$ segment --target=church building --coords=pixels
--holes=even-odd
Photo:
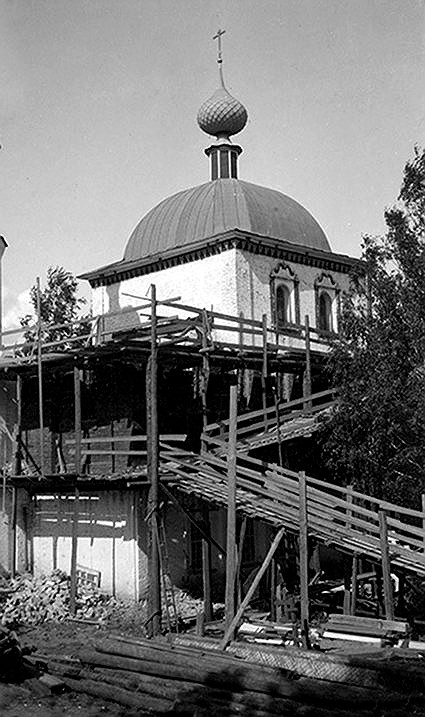
[[[252,320],[260,320],[266,315],[268,325],[277,332],[286,327],[303,324],[307,314],[311,326],[324,333],[337,331],[341,293],[349,287],[348,275],[357,260],[332,252],[328,239],[317,221],[301,204],[279,191],[241,180],[238,176],[238,160],[243,148],[230,139],[245,128],[248,117],[246,108],[226,90],[223,77],[221,50],[219,45],[219,88],[200,107],[197,118],[199,128],[215,139],[205,150],[210,166],[210,180],[203,184],[183,190],[163,200],[138,222],[127,243],[122,260],[104,266],[79,277],[89,281],[93,291],[92,302],[94,315],[115,314],[108,327],[119,330],[138,321],[133,314],[117,316],[119,310],[137,303],[137,298],[148,295],[150,285],[154,283],[159,299],[179,296],[182,303]]]

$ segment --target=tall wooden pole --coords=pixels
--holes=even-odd
[[[19,374],[17,377],[16,390],[17,414],[16,428],[14,433],[15,437],[14,474],[20,476],[22,469],[21,441],[22,437],[22,378]],[[10,542],[11,549],[10,554],[11,577],[15,577],[16,571],[16,559],[17,519],[17,488],[13,485],[12,490],[11,523]],[[2,506],[4,512],[6,507],[6,474],[5,472],[3,484],[3,497]]]
[[[236,442],[237,420],[237,386],[233,384],[230,388],[229,421],[229,435],[227,465],[228,497],[227,502],[227,529],[226,550],[227,554],[226,565],[225,615],[225,624],[226,630],[233,621],[235,610],[235,585],[237,561],[236,550]]]
[[[81,374],[78,366],[74,366],[74,421],[75,443],[75,482],[72,523],[71,550],[70,583],[70,613],[75,615],[76,609],[77,577],[78,534],[79,512],[79,490],[77,482],[81,472],[81,444],[82,430],[81,407]]]
[[[147,472],[150,483],[149,498],[150,557],[149,564],[149,610],[151,619],[148,625],[149,635],[154,636],[159,635],[161,628],[161,586],[160,561],[158,540],[159,494],[159,440],[158,417],[158,387],[157,383],[158,369],[157,324],[157,311],[156,286],[151,285],[151,320],[150,355],[146,371],[147,447]]]
[[[309,619],[308,577],[308,523],[307,500],[307,490],[305,473],[300,471],[299,476],[299,553],[300,575],[300,591],[301,613],[301,633],[303,645],[306,649],[309,647],[308,629]]]
[[[209,323],[207,312],[204,310],[202,316],[202,369],[200,387],[201,400],[202,404],[202,412],[203,432],[205,432],[208,421],[207,395],[210,371],[210,365],[208,353],[208,345]],[[211,590],[211,543],[204,538],[202,540],[202,569],[203,591],[204,609],[205,621],[210,622],[213,618],[213,608]],[[209,513],[209,506],[206,502],[203,509],[203,518],[204,528],[207,534],[210,534],[211,527]],[[201,452],[206,452],[206,443],[202,439],[201,444]]]
[[[42,335],[41,312],[41,301],[40,280],[37,276],[36,282],[37,326],[37,355],[38,377],[39,414],[40,434],[40,463],[41,475],[43,476],[45,472],[44,449],[44,427],[43,404],[43,387],[42,364]]]

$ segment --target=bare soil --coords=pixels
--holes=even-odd
[[[59,695],[50,694],[45,696],[35,694],[29,681],[25,680],[18,684],[0,683],[0,717],[63,717],[93,717],[104,715],[111,717],[139,717],[147,713],[122,706],[112,702],[87,695],[68,691]],[[32,628],[21,628],[17,632],[22,648],[26,651],[30,650],[45,655],[56,655],[76,657],[80,648],[92,646],[95,640],[109,633],[110,629],[68,622],[58,623],[51,622]],[[120,630],[121,635],[126,633]]]

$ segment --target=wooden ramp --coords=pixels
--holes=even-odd
[[[237,419],[237,446],[239,451],[246,452],[261,447],[302,437],[308,437],[320,427],[320,421],[335,407],[337,392],[334,388],[287,402],[281,402],[270,408],[258,410],[242,414]],[[207,425],[205,429],[205,435],[209,438],[215,438],[224,441],[228,441],[229,419]],[[220,449],[216,447],[214,452],[221,453]]]
[[[382,559],[382,546],[385,552],[389,545],[389,557],[392,566],[425,577],[425,535],[423,526],[425,515],[422,511],[409,509],[363,494],[348,487],[341,487],[306,475],[308,534],[319,541],[354,555],[362,556],[376,562]],[[260,461],[237,451],[237,510],[248,517],[260,519],[279,528],[284,527],[291,531],[299,532],[300,486],[300,475],[277,465]],[[227,457],[209,451],[205,451],[200,455],[174,449],[173,456],[167,455],[168,446],[161,442],[161,479],[167,485],[215,504],[227,505]],[[203,435],[208,446],[226,453],[226,444],[219,440]]]

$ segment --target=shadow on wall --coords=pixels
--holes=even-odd
[[[147,553],[147,534],[144,519],[146,512],[146,494],[135,491],[107,490],[96,494],[81,493],[78,505],[78,546],[77,563],[100,572],[101,576],[101,589],[110,593],[132,598],[136,595],[137,561],[143,560]],[[38,495],[35,500],[34,511],[34,518],[31,530],[34,548],[34,568],[37,573],[47,573],[58,568],[69,573],[70,564],[75,502],[73,494],[49,495]]]

